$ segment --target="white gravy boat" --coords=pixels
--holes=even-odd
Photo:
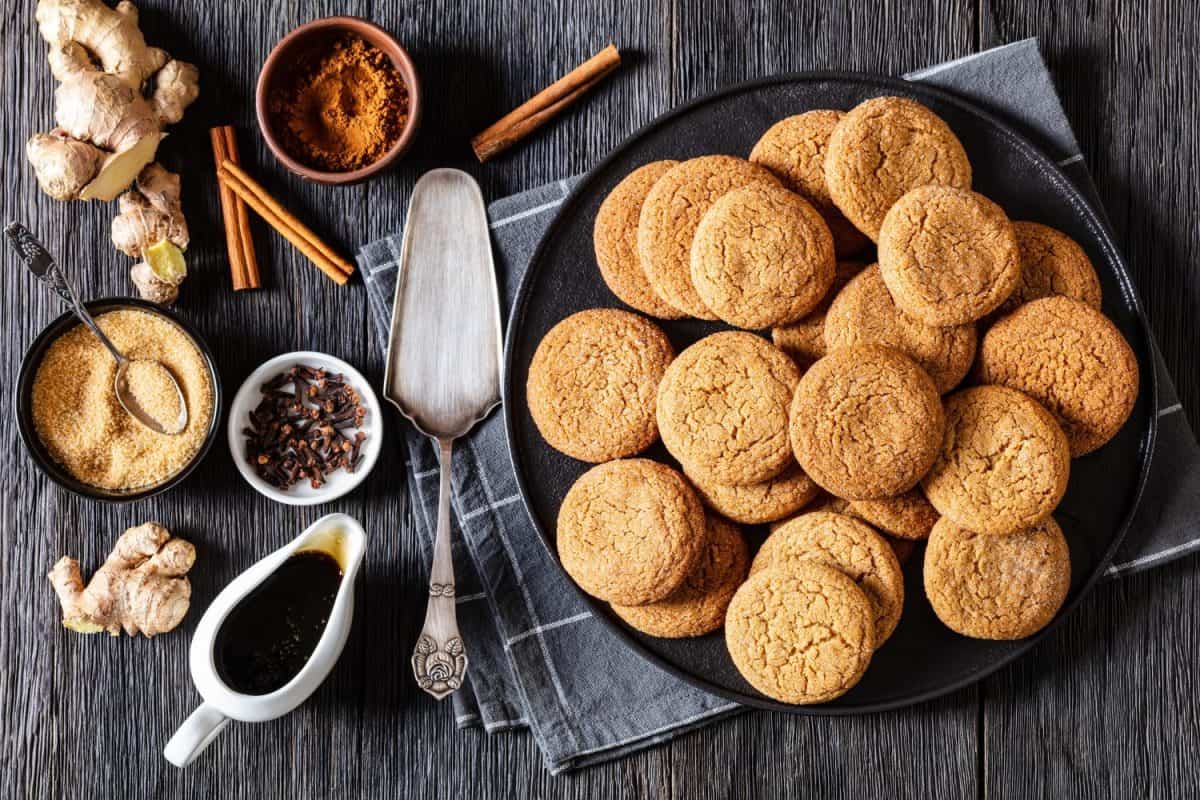
[[[184,767],[194,760],[232,720],[262,722],[287,714],[305,701],[325,679],[337,661],[350,631],[353,615],[355,580],[365,553],[366,533],[356,520],[344,514],[330,514],[318,520],[288,544],[259,561],[233,580],[211,603],[199,623],[191,643],[189,660],[192,679],[204,701],[182,724],[164,748],[163,756],[177,767]],[[294,553],[306,550],[320,550],[335,557],[342,568],[343,576],[325,628],[314,651],[299,673],[281,688],[268,694],[250,695],[233,691],[218,675],[214,653],[216,635],[229,614],[247,594],[258,587]]]

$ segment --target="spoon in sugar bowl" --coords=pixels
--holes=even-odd
[[[114,393],[122,408],[144,426],[160,434],[177,435],[185,429],[188,421],[187,408],[181,388],[173,374],[160,362],[149,359],[130,359],[114,346],[91,316],[63,272],[43,245],[21,223],[11,222],[4,228],[11,245],[32,274],[56,293],[110,352],[118,365],[114,379]],[[164,421],[147,411],[139,396],[139,389],[143,399],[150,399],[168,408],[178,407],[176,419]],[[132,388],[129,379],[131,372],[136,380]],[[158,395],[155,399],[148,395]]]

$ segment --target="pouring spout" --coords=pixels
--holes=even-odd
[[[317,550],[327,553],[337,561],[342,571],[344,583],[352,583],[364,558],[366,546],[366,532],[354,518],[342,513],[334,513],[321,518],[312,524],[293,541],[292,553],[310,550]]]

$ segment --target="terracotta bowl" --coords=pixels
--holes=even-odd
[[[256,88],[256,110],[259,126],[268,146],[277,159],[294,173],[310,180],[326,184],[350,184],[362,181],[388,168],[408,149],[418,129],[422,110],[420,84],[414,64],[408,54],[392,36],[377,26],[358,17],[334,16],[311,21],[293,30],[272,49],[261,70]],[[294,65],[307,53],[332,37],[344,33],[358,35],[387,55],[399,72],[409,94],[408,120],[400,136],[393,146],[376,161],[358,170],[339,172],[329,172],[309,167],[293,158],[284,148],[280,139],[276,137],[267,109],[267,99],[275,79]]]

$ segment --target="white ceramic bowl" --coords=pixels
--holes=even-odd
[[[255,369],[242,384],[233,399],[228,416],[228,439],[230,451],[239,473],[252,487],[265,496],[283,504],[299,506],[315,505],[332,501],[343,496],[358,486],[374,468],[382,446],[383,432],[383,417],[379,400],[367,380],[354,368],[340,359],[314,351],[296,351],[274,357]],[[250,424],[250,413],[261,401],[261,384],[296,365],[303,365],[342,374],[361,397],[362,404],[367,410],[361,430],[368,434],[361,450],[361,461],[355,473],[347,473],[343,468],[328,474],[324,485],[316,490],[306,481],[300,481],[287,491],[277,489],[259,477],[246,459],[246,438],[242,431]]]

